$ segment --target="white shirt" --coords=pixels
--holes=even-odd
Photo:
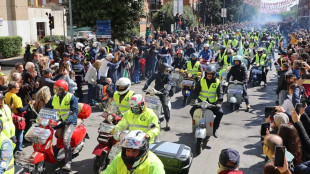
[[[285,99],[282,105],[282,106],[284,109],[286,113],[290,113],[293,108],[294,110],[294,107],[292,101],[292,95],[287,95],[288,99]]]
[[[109,68],[108,63],[110,62],[108,61],[104,58],[102,60],[102,64],[99,70],[100,70],[100,75],[103,77],[107,77],[108,72]]]

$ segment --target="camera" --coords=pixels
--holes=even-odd
[[[276,111],[275,106],[266,106],[265,109],[265,118],[268,118],[269,115],[272,120],[274,115],[275,115]]]

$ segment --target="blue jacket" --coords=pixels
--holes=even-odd
[[[188,48],[184,54],[184,56],[186,56],[190,57],[191,54],[195,53],[195,49],[193,48]]]
[[[206,60],[210,61],[212,57],[211,58],[212,54],[212,52],[209,48],[207,52],[204,50],[203,50],[199,53],[198,57],[198,59],[201,55],[203,59]]]
[[[66,121],[71,124],[76,125],[77,123],[78,107],[78,100],[73,94],[70,101],[70,109],[72,112],[72,114],[68,117]],[[54,96],[52,96],[48,103],[46,105],[47,108],[49,108],[53,109],[52,103],[53,99]],[[64,95],[60,97],[60,103],[61,103],[63,98],[64,98],[65,95]]]
[[[295,174],[309,174],[310,172],[310,161],[308,161],[303,163],[302,163],[294,168]]]
[[[300,103],[300,98],[304,92],[303,88],[302,90],[299,86],[297,87],[293,90],[292,101],[294,107],[296,104],[296,103]]]

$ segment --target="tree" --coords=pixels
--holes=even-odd
[[[171,1],[162,6],[163,7],[159,10],[162,12],[163,16],[163,30],[165,30],[169,32],[171,32],[171,24],[174,24],[175,22],[173,12],[173,1]],[[198,26],[198,20],[197,18],[190,7],[186,6],[184,6],[183,9],[183,18],[186,23],[188,27],[193,27]],[[158,12],[156,12],[152,17],[152,23],[155,29],[157,29],[160,25],[158,14]]]
[[[144,7],[144,1],[142,0],[91,0],[93,1],[85,0],[72,0],[72,8],[73,24],[79,27],[90,26],[95,28],[96,24],[96,20],[111,20],[112,38],[116,38],[121,40],[125,40],[130,39],[136,34],[137,29],[140,18],[145,16],[143,11]],[[64,7],[68,8],[68,3],[64,3]]]

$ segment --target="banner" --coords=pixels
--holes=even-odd
[[[280,13],[284,11],[288,11],[286,10],[293,5],[295,3],[299,1],[297,0],[284,0],[276,2],[262,2],[262,0],[244,0],[244,3],[255,6],[259,8],[259,12],[263,13],[276,14]]]

